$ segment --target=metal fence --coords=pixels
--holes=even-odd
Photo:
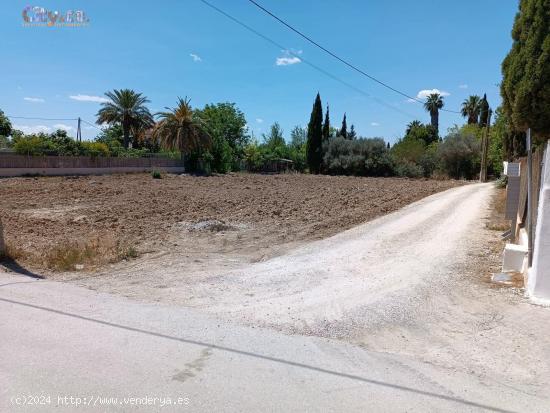
[[[154,157],[142,158],[95,157],[83,156],[32,156],[8,154],[0,154],[0,168],[95,168],[140,167],[146,168],[157,167],[183,167],[183,161],[178,159]]]

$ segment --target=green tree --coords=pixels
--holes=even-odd
[[[443,98],[439,93],[431,93],[427,98],[424,104],[424,108],[430,113],[431,120],[431,124],[435,129],[437,134],[439,135],[439,110],[443,108],[444,105]]]
[[[405,133],[405,136],[408,135],[413,128],[424,126],[422,122],[418,120],[414,120],[407,125]]]
[[[326,110],[325,117],[322,129],[322,134],[323,142],[328,142],[328,141],[330,137],[330,121],[329,110],[329,106],[327,103],[327,108]]]
[[[482,128],[487,126],[488,122],[489,115],[490,109],[489,104],[487,100],[486,94],[484,94],[484,95],[480,102],[479,107],[480,105],[479,114],[479,124]]]
[[[11,123],[9,119],[4,113],[1,109],[0,112],[0,136],[2,136],[6,137],[11,135],[12,131],[12,127]]]
[[[339,132],[339,136],[341,136],[346,139],[348,139],[347,125],[346,114],[345,112],[344,115],[341,128]]]
[[[277,148],[285,147],[286,143],[284,137],[284,133],[278,122],[276,122],[270,126],[270,131],[267,135],[263,134],[264,143],[269,150],[273,151]]]
[[[462,104],[461,111],[462,116],[467,118],[467,124],[478,124],[479,120],[481,99],[478,95],[472,95],[468,97],[470,98],[464,100]]]
[[[298,125],[292,129],[292,130],[290,134],[291,140],[291,146],[296,148],[300,148],[304,146],[305,146],[307,137],[307,131],[302,127]]]
[[[503,79],[501,86],[501,91],[504,111],[510,122],[513,130],[518,131],[524,131],[531,127],[534,136],[544,139],[550,139],[550,0],[521,0],[519,4],[519,12],[516,16],[512,32],[513,45],[509,53],[504,60],[502,65]]]
[[[354,125],[352,124],[350,128],[350,130],[348,134],[348,139],[353,140],[357,138],[357,133],[356,133]]]
[[[440,158],[444,171],[450,176],[456,179],[464,178],[471,179],[478,175],[480,166],[480,140],[468,129],[462,130],[456,127],[451,130],[449,134],[438,146],[438,157]]]
[[[160,119],[154,129],[153,134],[165,148],[178,150],[185,154],[197,150],[209,149],[212,143],[210,135],[208,134],[202,121],[195,113],[190,104],[190,100],[178,98],[177,106],[174,108],[165,107],[167,111],[158,113]]]
[[[422,141],[425,145],[429,145],[434,142],[438,142],[438,137],[437,133],[435,129],[432,125],[425,125],[418,121],[413,121],[407,125],[404,140],[415,140]]]
[[[123,131],[123,144],[125,148],[129,148],[130,135],[133,131],[134,135],[142,129],[146,129],[151,128],[154,124],[153,118],[146,105],[149,101],[146,97],[141,94],[129,89],[116,90],[104,93],[110,101],[102,103],[102,107],[97,114],[97,124],[121,124]]]
[[[322,125],[323,119],[321,98],[318,92],[315,100],[308,125],[306,157],[308,166],[311,173],[317,174],[320,173],[323,156],[322,143]]]
[[[207,104],[202,110],[195,110],[195,115],[201,119],[208,133],[212,139],[212,145],[210,152],[213,158],[211,164],[213,170],[217,172],[224,173],[231,169],[238,170],[241,162],[244,158],[244,150],[250,140],[247,124],[244,114],[234,103],[224,102],[225,103]]]

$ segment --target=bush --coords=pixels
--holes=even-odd
[[[393,174],[393,166],[387,150],[386,145],[382,139],[378,138],[370,138],[372,139],[361,138],[354,140],[349,140],[342,137],[338,137],[330,140],[324,147],[323,169],[330,174],[356,175],[365,176],[388,176]]]
[[[162,179],[162,175],[161,175],[160,171],[156,170],[153,170],[151,173],[152,178],[155,179]]]
[[[81,143],[83,150],[84,154],[94,157],[102,156],[107,158],[110,154],[109,148],[106,144],[99,142],[83,142]]]
[[[399,160],[395,165],[395,173],[399,176],[404,177],[415,178],[419,178],[424,176],[424,171],[422,167],[413,162],[406,160]]]

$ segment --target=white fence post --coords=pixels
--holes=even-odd
[[[538,205],[538,217],[536,227],[534,244],[533,265],[529,271],[527,289],[530,296],[537,299],[550,300],[550,152],[548,143],[544,155],[544,167],[541,178],[540,195]]]

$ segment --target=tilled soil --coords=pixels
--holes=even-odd
[[[0,179],[0,217],[3,223],[6,242],[17,261],[33,268],[45,270],[56,268],[53,251],[59,253],[74,247],[96,250],[84,253],[76,269],[89,269],[122,259],[132,259],[135,255],[175,253],[189,258],[190,265],[200,266],[213,253],[220,259],[227,256],[240,261],[258,261],[282,252],[303,241],[326,237],[395,210],[426,196],[462,184],[456,181],[417,180],[400,178],[371,178],[320,176],[292,174],[280,175],[230,174],[221,176],[201,177],[185,175],[166,175],[161,179],[154,179],[147,173],[103,176],[18,178]]]

